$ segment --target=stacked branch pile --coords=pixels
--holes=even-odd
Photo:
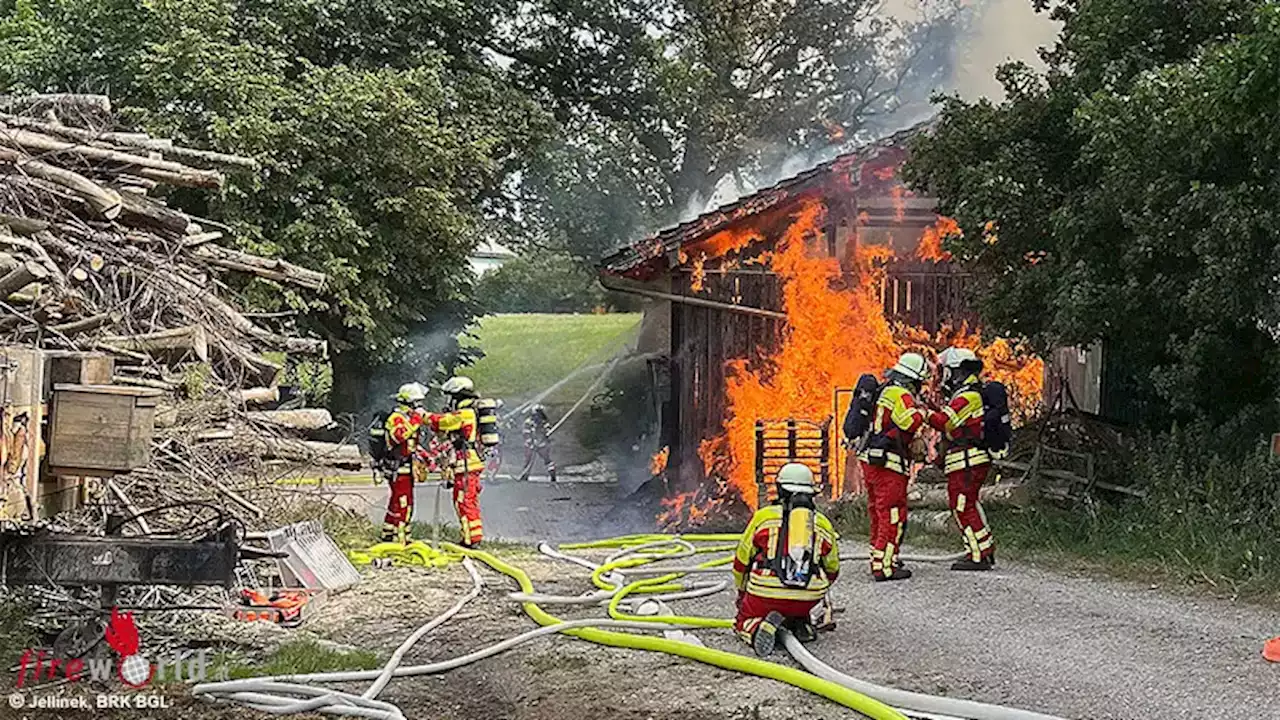
[[[110,489],[142,505],[220,493],[252,515],[261,509],[230,484],[236,477],[261,477],[263,464],[275,459],[304,463],[338,456],[337,465],[359,460],[354,448],[305,440],[306,433],[333,430],[325,411],[275,411],[281,366],[266,354],[283,352],[295,357],[323,353],[325,344],[244,314],[236,305],[222,278],[246,274],[314,293],[327,282],[323,273],[229,247],[231,228],[169,208],[163,197],[174,188],[221,188],[227,172],[254,172],[257,164],[249,158],[178,146],[167,140],[119,130],[108,100],[102,96],[61,95],[0,98],[0,341],[50,349],[105,352],[115,357],[115,382],[155,388],[169,393],[168,413],[156,435],[152,468],[115,479]],[[191,365],[199,366],[204,389],[190,390]]]

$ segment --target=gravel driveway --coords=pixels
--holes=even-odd
[[[987,574],[953,573],[941,566],[918,566],[915,577],[903,583],[872,584],[853,568],[835,589],[835,606],[846,608],[835,633],[825,635],[814,651],[825,661],[848,674],[877,683],[1030,709],[1071,718],[1098,720],[1197,720],[1280,719],[1280,665],[1267,664],[1259,655],[1265,639],[1280,634],[1280,613],[1229,601],[1171,593],[1158,588],[1087,577],[1074,577],[1028,566],[1002,564],[1000,571]]]

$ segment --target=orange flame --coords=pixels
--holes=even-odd
[[[111,616],[104,632],[104,638],[108,645],[123,657],[129,657],[138,654],[140,642],[139,635],[131,612],[121,613],[118,608],[112,608]]]
[[[650,472],[651,476],[661,476],[665,471],[668,464],[670,452],[669,446],[664,446],[661,450],[652,456],[650,464]]]
[[[754,455],[754,424],[757,419],[796,417],[820,420],[830,414],[833,388],[848,384],[861,373],[887,368],[895,358],[896,346],[872,281],[872,258],[882,252],[875,248],[858,248],[856,276],[850,284],[837,260],[808,251],[821,232],[825,207],[819,202],[811,201],[801,206],[776,248],[771,269],[783,279],[783,308],[789,318],[781,349],[758,368],[750,368],[745,360],[730,360],[727,370],[727,415],[722,436],[702,442],[699,452],[708,476],[722,476],[752,509],[758,502],[752,459]],[[833,290],[833,285],[849,284],[849,290]]]
[[[704,290],[706,277],[705,262],[707,256],[705,252],[701,252],[694,260],[692,265],[690,285],[691,290],[696,293],[700,293]]]
[[[940,216],[934,226],[926,228],[915,251],[915,256],[923,260],[944,261],[952,259],[951,253],[944,251],[942,247],[943,240],[949,236],[960,235],[961,231],[956,221],[948,217]]]
[[[727,403],[722,435],[703,441],[698,450],[707,476],[722,479],[751,509],[760,501],[754,475],[754,425],[757,419],[797,418],[818,421],[831,415],[834,388],[851,386],[862,373],[880,374],[907,348],[938,351],[950,345],[972,347],[987,364],[987,376],[1009,386],[1016,415],[1025,419],[1039,403],[1044,363],[1002,338],[985,344],[979,332],[947,327],[933,336],[917,328],[891,327],[876,288],[886,260],[894,254],[888,246],[855,246],[851,272],[846,273],[836,258],[825,257],[820,240],[826,208],[816,199],[800,206],[773,251],[771,268],[782,280],[782,301],[787,320],[779,350],[756,366],[743,359],[730,360],[726,368]],[[662,517],[669,519],[694,512],[687,507],[695,501],[694,493],[673,498]],[[943,217],[930,231],[939,238],[950,232],[956,223]]]

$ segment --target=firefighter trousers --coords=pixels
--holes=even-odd
[[[980,490],[988,476],[991,464],[974,466],[946,474],[950,506],[962,535],[970,559],[975,562],[979,562],[992,556],[994,552],[994,540],[979,501]]]
[[[863,462],[863,471],[867,490],[868,508],[871,524],[871,571],[873,576],[887,578],[893,575],[895,562],[902,543],[907,517],[907,475],[879,466]]]
[[[410,533],[408,527],[412,519],[414,499],[414,485],[412,473],[397,473],[390,484],[390,493],[381,536],[381,540],[406,542]]]
[[[734,629],[740,638],[750,644],[758,627],[768,613],[775,611],[781,614],[785,620],[803,623],[811,623],[811,611],[823,600],[799,600],[766,598],[744,592],[742,603],[739,607]]]
[[[533,467],[535,458],[540,458],[543,462],[550,479],[556,480],[557,468],[551,456],[549,445],[545,444],[541,445],[526,446],[525,453],[524,467],[521,479],[526,481]]]
[[[460,523],[462,544],[471,547],[478,545],[483,539],[483,528],[478,497],[481,490],[481,481],[482,471],[471,471],[455,475],[452,491],[453,503]]]

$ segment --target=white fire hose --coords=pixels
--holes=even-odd
[[[401,668],[403,656],[426,635],[456,615],[465,604],[479,595],[485,583],[469,558],[462,561],[472,580],[472,588],[455,604],[408,636],[381,670],[319,673],[198,684],[191,689],[194,696],[239,704],[273,715],[313,713],[378,720],[406,720],[402,711],[393,704],[375,699],[393,678],[437,674],[483,660],[540,637],[554,635],[580,628],[607,628],[663,632],[670,637],[693,643],[696,637],[680,634],[701,626],[689,623],[697,618],[640,621],[590,618],[549,624],[450,660]],[[897,708],[903,715],[924,720],[1063,720],[1044,714],[881,687],[840,673],[816,658],[788,632],[781,635],[785,649],[812,675]],[[614,597],[627,584],[627,575],[640,575],[640,568],[624,568],[600,575],[616,590],[604,590],[580,596],[552,596],[529,592],[508,594],[514,600],[537,603],[596,604]],[[650,595],[621,601],[642,614],[664,616],[671,612],[664,602],[716,594],[728,588],[728,581],[709,583],[691,583],[686,591]],[[676,537],[629,547],[611,555],[606,562],[613,563],[631,558],[672,560],[692,556],[698,549],[690,542]],[[543,543],[538,548],[544,555],[594,570],[600,566],[587,559],[560,552]],[[316,687],[318,683],[373,682],[361,695]],[[692,571],[682,568],[662,568],[661,575]],[[928,556],[903,557],[919,561]],[[644,575],[656,574],[656,570],[646,569]],[[669,547],[672,552],[656,552]]]

